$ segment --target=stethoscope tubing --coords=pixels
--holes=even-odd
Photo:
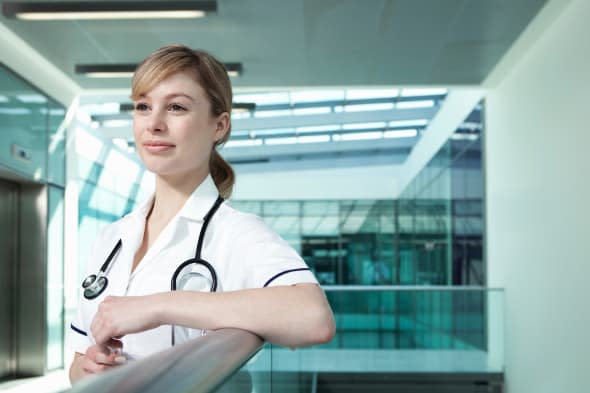
[[[178,276],[183,269],[190,264],[196,264],[204,266],[209,272],[211,276],[211,283],[210,292],[215,292],[217,289],[217,276],[215,270],[211,264],[201,258],[201,253],[205,234],[210,221],[224,200],[221,196],[218,196],[215,202],[204,218],[203,226],[200,231],[194,258],[188,260],[179,265],[174,272],[171,279],[171,291],[177,291],[177,282]],[[115,257],[122,246],[122,239],[119,239],[96,275],[92,274],[86,277],[83,281],[82,286],[84,289],[84,297],[89,300],[95,299],[102,294],[108,285],[107,270]],[[171,340],[173,347],[175,343],[174,324],[171,327]]]

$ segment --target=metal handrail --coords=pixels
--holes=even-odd
[[[408,291],[421,291],[425,292],[434,291],[503,291],[503,288],[499,288],[480,286],[457,286],[435,285],[417,286],[419,285],[322,285],[323,290],[326,292],[337,292],[360,291]]]
[[[237,329],[222,329],[208,332],[206,336],[195,339],[145,358],[83,380],[64,392],[72,393],[79,392],[91,393],[95,392],[132,393],[185,393],[189,392],[199,393],[212,392],[223,384],[253,356],[261,349],[264,343],[262,339],[252,333]]]

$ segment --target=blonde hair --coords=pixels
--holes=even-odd
[[[221,62],[208,53],[202,50],[195,50],[182,45],[173,44],[158,49],[140,63],[134,74],[132,82],[132,99],[136,100],[146,93],[163,80],[178,72],[185,72],[192,76],[201,86],[208,96],[211,106],[211,114],[215,117],[225,112],[231,115],[232,101],[232,89],[227,71]],[[210,173],[221,196],[225,198],[230,197],[235,181],[235,174],[229,163],[222,158],[216,147],[221,145],[229,139],[231,131],[231,119],[229,129],[222,139],[216,142],[211,153],[209,164]]]

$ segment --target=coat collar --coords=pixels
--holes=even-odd
[[[186,218],[193,221],[202,222],[204,218],[215,202],[219,194],[219,193],[210,174],[208,175],[198,187],[193,192],[177,214],[178,217]],[[147,216],[153,204],[155,194],[153,194],[142,203],[128,215],[128,217],[140,219],[140,220],[145,222]]]

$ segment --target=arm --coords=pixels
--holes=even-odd
[[[329,342],[334,335],[335,327],[332,312],[322,289],[317,284],[299,284],[290,286],[280,286],[256,289],[247,289],[229,292],[209,293],[185,291],[167,292],[137,297],[107,297],[100,306],[91,327],[93,335],[98,343],[107,341],[111,337],[116,337],[153,328],[165,324],[171,324],[193,328],[202,328],[212,330],[229,327],[242,329],[252,332],[273,343],[290,347],[298,347]]]

